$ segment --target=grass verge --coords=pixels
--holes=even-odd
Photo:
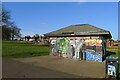
[[[17,58],[22,57],[28,57],[39,56],[48,55],[50,53],[50,49],[49,46],[46,46],[36,45],[32,43],[29,43],[17,41],[2,41],[2,56],[5,57],[13,57]]]

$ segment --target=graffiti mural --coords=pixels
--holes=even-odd
[[[54,39],[52,40],[51,41],[51,54],[49,55],[56,55],[57,51],[56,46],[56,40]]]
[[[101,39],[79,39],[81,38],[77,39],[75,37],[75,39],[73,38],[71,39],[67,37],[64,38],[63,36],[62,38],[58,38],[55,40],[51,41],[52,48],[51,49],[53,55],[57,55],[63,57],[71,58],[80,60],[84,60],[95,61],[102,62],[103,53],[103,49],[104,45],[103,44],[103,40]]]
[[[69,45],[69,39],[67,38],[58,38],[56,42],[56,46],[57,50],[60,54],[60,56],[64,57],[68,57],[67,56]]]
[[[87,46],[102,46],[102,40],[96,39],[87,39],[89,40],[85,40],[85,42]]]
[[[95,61],[102,62],[102,40],[98,39],[88,39],[90,40],[85,40],[86,46],[87,46],[86,49],[86,60]]]

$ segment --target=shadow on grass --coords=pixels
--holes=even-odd
[[[16,54],[6,55],[2,55],[2,57],[7,58],[24,58],[31,57],[42,56],[46,56],[50,54],[47,52],[30,52],[28,53],[24,53],[24,55],[19,53],[20,54]]]
[[[109,56],[117,54],[114,52],[106,51],[106,57]]]
[[[106,54],[103,56],[103,60],[107,59],[105,58],[112,55],[116,55],[116,53],[115,52],[107,51],[106,50]]]

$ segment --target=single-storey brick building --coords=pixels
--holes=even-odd
[[[52,50],[51,48],[52,53],[56,55],[60,54],[60,56],[64,57],[68,57],[76,59],[85,60],[91,60],[98,61],[102,61],[103,56],[105,55],[106,47],[106,41],[107,39],[111,39],[112,37],[110,32],[106,30],[99,28],[89,24],[79,24],[77,25],[71,25],[67,27],[51,32],[44,34],[44,36],[48,38],[52,45],[54,44],[54,46],[52,46]]]

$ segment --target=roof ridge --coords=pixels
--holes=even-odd
[[[110,35],[110,32],[107,30],[94,26],[90,24],[77,24],[75,25],[70,25],[66,27],[64,27],[60,29],[47,33],[45,34],[48,35],[62,35],[62,33],[74,32],[75,33],[86,32],[84,33],[89,32],[89,34],[93,34],[94,32],[95,35],[95,33],[98,34],[98,33],[102,34],[108,34],[108,31]],[[78,34],[81,35],[83,34]],[[93,33],[92,33],[92,32],[93,32]],[[97,32],[97,33],[96,33],[96,32]]]
[[[92,24],[86,24],[88,23],[84,24],[77,24],[68,26],[68,27],[73,26],[82,26],[86,25],[99,29],[103,31],[109,31],[104,29],[91,25]],[[66,26],[65,28],[67,28]]]
[[[91,25],[89,24],[76,24],[74,25],[69,25],[72,26],[76,26],[87,25]]]

